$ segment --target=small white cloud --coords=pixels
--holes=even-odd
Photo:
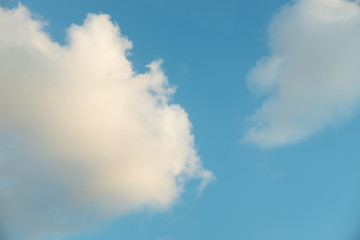
[[[161,61],[156,61],[148,65],[149,71],[142,74],[136,73],[127,57],[127,51],[132,48],[131,42],[120,34],[119,28],[110,21],[109,16],[89,14],[82,26],[72,25],[68,31],[68,46],[62,46],[52,41],[42,29],[44,23],[32,19],[28,10],[21,6],[11,10],[0,9],[0,183],[0,223],[10,233],[23,234],[28,239],[39,239],[49,236],[63,236],[76,234],[99,225],[134,210],[147,209],[163,211],[171,207],[182,192],[187,181],[194,178],[202,179],[201,188],[213,178],[212,173],[204,169],[194,147],[194,137],[191,133],[192,126],[184,109],[176,104],[169,103],[169,99],[174,92],[174,88],[168,86],[167,79],[160,67]]]
[[[266,94],[267,98],[251,118],[254,125],[245,136],[246,140],[262,147],[270,147],[293,144],[310,136],[322,130],[326,127],[341,123],[355,114],[360,101],[360,6],[358,1],[342,0],[299,0],[285,6],[272,20],[269,29],[269,41],[270,55],[262,58],[252,70],[247,79],[250,88],[262,94]]]

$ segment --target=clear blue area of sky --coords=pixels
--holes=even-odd
[[[133,43],[131,60],[139,72],[145,71],[145,65],[159,58],[164,60],[163,67],[171,85],[178,86],[173,101],[182,105],[186,109],[193,124],[197,148],[205,167],[213,171],[217,178],[199,197],[196,191],[196,182],[190,183],[181,199],[170,211],[162,213],[143,211],[124,216],[103,229],[68,239],[75,240],[217,240],[223,239],[250,240],[358,240],[360,236],[360,156],[359,142],[360,120],[359,116],[336,128],[328,129],[296,145],[265,150],[240,142],[247,125],[246,119],[261,103],[261,99],[257,98],[248,91],[245,80],[247,73],[260,57],[267,53],[266,28],[271,18],[287,0],[280,0],[135,0],[105,0],[99,1],[77,0],[22,0],[23,4],[50,24],[46,29],[55,40],[63,44],[65,40],[65,30],[71,23],[82,24],[87,13],[108,13],[118,23],[122,31]],[[16,1],[4,0],[3,5],[10,7],[16,5]]]

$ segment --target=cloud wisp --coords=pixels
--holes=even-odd
[[[184,190],[186,181],[196,178],[201,180],[200,186],[205,186],[213,177],[211,172],[204,169],[194,147],[194,137],[191,132],[192,127],[184,108],[169,101],[174,92],[161,68],[161,60],[148,64],[149,71],[141,74],[134,71],[132,64],[127,58],[128,51],[132,48],[131,42],[121,34],[118,26],[106,15],[88,15],[83,25],[72,25],[68,30],[68,45],[62,46],[53,42],[43,30],[43,23],[32,18],[30,12],[23,6],[13,9],[0,9],[0,225],[9,236],[22,235],[29,239],[40,239],[50,236],[65,236],[77,234],[133,211],[143,209],[162,211],[172,206]]]
[[[272,20],[269,27],[269,55],[262,57],[248,75],[247,82],[250,89],[261,95],[266,97],[262,105],[250,118],[253,125],[246,133],[245,140],[261,147],[272,147],[293,144],[309,137],[328,127],[344,122],[356,113],[360,102],[360,1],[340,0],[298,0],[284,6],[281,10]]]

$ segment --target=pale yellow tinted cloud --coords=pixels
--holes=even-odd
[[[9,146],[3,147],[0,164],[0,178],[4,186],[0,191],[0,220],[12,232],[16,231],[39,238],[52,234],[65,235],[79,232],[132,211],[140,209],[165,210],[172,206],[183,191],[184,185],[189,179],[200,178],[200,189],[213,178],[212,173],[204,169],[194,147],[194,137],[191,133],[191,124],[185,111],[181,106],[168,102],[175,89],[168,85],[167,79],[160,67],[162,61],[156,61],[148,65],[149,71],[142,74],[136,73],[127,57],[127,51],[132,48],[131,42],[120,34],[119,27],[110,21],[109,16],[89,14],[82,26],[72,25],[68,31],[68,46],[62,46],[52,41],[42,29],[42,23],[31,18],[28,10],[21,6],[12,10],[0,9],[0,133]]]

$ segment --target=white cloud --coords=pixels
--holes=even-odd
[[[254,125],[245,136],[246,140],[262,147],[270,147],[296,143],[330,126],[341,123],[354,115],[360,102],[360,6],[358,1],[342,0],[299,0],[285,6],[272,20],[269,29],[269,46],[270,54],[262,58],[251,71],[247,79],[249,87],[255,91],[267,97],[261,106],[250,119]]]
[[[168,86],[167,79],[160,67],[161,61],[156,61],[148,65],[149,71],[143,74],[136,73],[127,57],[127,51],[132,48],[131,42],[120,34],[119,28],[110,21],[109,16],[89,14],[82,26],[72,25],[68,31],[68,46],[62,46],[52,41],[42,29],[43,23],[33,19],[26,8],[20,6],[13,10],[0,9],[0,218],[0,222],[9,234],[17,233],[25,235],[27,239],[39,239],[49,236],[64,236],[80,233],[134,210],[147,209],[163,211],[172,206],[184,189],[184,184],[195,177],[201,179],[201,188],[213,178],[212,173],[204,169],[194,147],[194,137],[191,133],[191,126],[187,114],[181,106],[168,102],[174,92],[174,88]]]

